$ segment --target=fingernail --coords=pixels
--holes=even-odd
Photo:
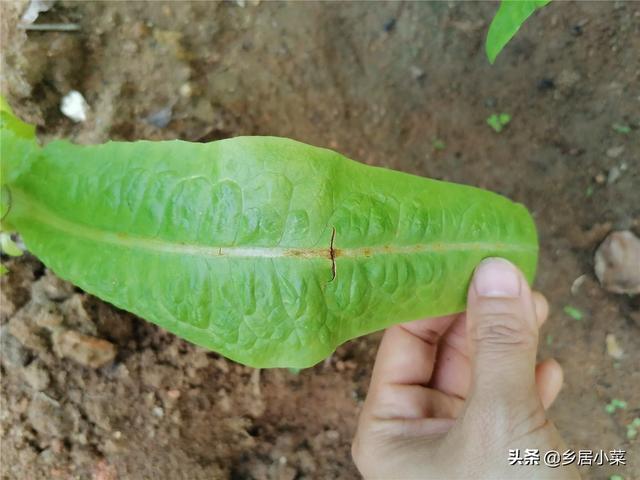
[[[473,285],[477,294],[483,297],[518,297],[520,293],[520,276],[515,266],[506,260],[499,258],[487,258],[480,263],[476,269],[473,280]]]

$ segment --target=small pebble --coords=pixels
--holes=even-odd
[[[383,26],[383,30],[388,33],[394,30],[396,25],[396,19],[394,18],[392,18],[385,22]]]
[[[19,311],[15,316],[11,318],[8,324],[8,332],[20,342],[26,348],[40,352],[44,352],[48,350],[47,342],[39,335],[38,329],[34,327],[29,319],[25,318],[27,313],[34,311],[30,308],[28,303],[24,308]]]
[[[98,333],[97,328],[91,317],[90,313],[85,306],[86,300],[86,296],[83,294],[74,294],[60,305],[60,310],[63,314],[65,318],[65,325],[70,329],[89,336],[94,336]]]
[[[152,414],[157,417],[161,419],[164,415],[164,411],[161,407],[157,406],[152,409]]]
[[[608,355],[617,360],[619,360],[623,357],[624,353],[621,347],[620,347],[614,334],[610,333],[606,335],[605,343],[606,341],[606,348]]]
[[[537,87],[539,91],[544,91],[551,90],[555,88],[555,82],[550,78],[543,78],[538,82]]]
[[[56,0],[31,0],[28,5],[21,18],[21,22],[28,24],[34,23],[37,18],[38,18],[39,14],[48,11],[54,4]]]
[[[625,145],[622,145],[618,146],[612,147],[606,150],[606,155],[611,158],[616,158],[620,156],[624,151],[625,149]]]
[[[99,368],[111,362],[115,358],[117,351],[115,346],[111,343],[102,339],[82,334],[72,330],[56,331],[52,336],[52,340],[55,350],[59,356],[70,359],[86,367],[95,368]]]
[[[327,430],[326,433],[326,437],[330,440],[338,440],[340,437],[340,435],[338,431],[334,430]]]
[[[62,98],[60,108],[61,112],[66,116],[75,122],[83,122],[87,120],[87,114],[89,106],[81,93],[75,90],[72,90]]]
[[[33,296],[44,294],[49,299],[55,301],[63,301],[70,297],[74,293],[74,289],[73,285],[55,276],[51,271],[47,269],[45,275],[32,284],[31,290]]]
[[[569,93],[571,89],[575,86],[581,81],[582,77],[578,72],[571,70],[566,69],[561,71],[557,78],[555,83],[558,88],[564,93]]]
[[[172,118],[172,107],[168,106],[157,111],[146,117],[145,121],[149,124],[158,128],[163,128],[167,126],[170,122]]]
[[[615,166],[609,170],[609,172],[607,178],[607,185],[610,185],[620,178],[621,174],[621,171],[619,167]]]
[[[572,284],[570,289],[573,296],[577,295],[580,289],[584,282],[587,278],[587,274],[583,274],[575,279]]]
[[[23,370],[23,377],[30,387],[37,391],[45,390],[50,385],[50,376],[47,370],[43,367],[42,363],[36,360]]]
[[[63,437],[71,433],[73,426],[73,422],[69,415],[62,407],[59,403],[42,393],[38,393],[30,403],[27,416],[33,428],[41,434],[54,437]]]
[[[3,360],[13,367],[21,367],[27,364],[29,357],[29,352],[24,347],[9,331],[8,325],[0,326],[0,353]]]
[[[63,317],[55,303],[51,302],[46,305],[44,305],[35,312],[33,316],[33,321],[37,326],[48,329],[53,330],[61,326],[63,322]]]
[[[596,276],[604,289],[616,293],[636,294],[640,292],[640,240],[632,231],[616,231],[609,234],[597,249],[594,260]]]
[[[192,96],[193,92],[193,88],[191,84],[187,82],[182,85],[179,89],[179,94],[183,97],[188,98]]]
[[[413,64],[410,68],[410,72],[413,79],[417,80],[421,80],[425,78],[426,74],[424,70],[414,65]]]

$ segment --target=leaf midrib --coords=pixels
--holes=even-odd
[[[108,231],[73,222],[57,214],[19,190],[12,189],[13,203],[19,201],[28,206],[29,217],[41,223],[71,236],[122,247],[175,254],[205,257],[271,258],[285,257],[310,259],[317,258],[332,259],[329,241],[325,247],[237,246],[214,246],[171,241]],[[529,244],[518,244],[502,242],[444,242],[440,241],[420,243],[408,245],[381,245],[339,248],[339,231],[333,248],[334,258],[365,258],[382,255],[433,253],[442,253],[452,251],[535,251],[537,246]]]

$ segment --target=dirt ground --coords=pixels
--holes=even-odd
[[[604,292],[593,274],[593,251],[610,230],[640,228],[640,2],[554,2],[529,21],[492,67],[485,59],[483,41],[495,3],[274,3],[245,1],[219,3],[121,2],[59,2],[36,23],[78,23],[80,32],[26,32],[16,27],[26,2],[1,2],[2,90],[19,115],[37,124],[43,140],[67,136],[82,144],[115,139],[180,139],[206,141],[244,134],[279,135],[330,148],[367,163],[492,189],[526,204],[534,214],[541,237],[541,258],[536,287],[547,295],[553,308],[543,331],[540,358],[555,356],[565,369],[565,387],[550,413],[572,449],[626,449],[626,467],[583,467],[585,479],[640,478],[640,438],[628,438],[627,425],[640,414],[640,298]],[[369,379],[379,333],[347,343],[323,364],[296,374],[286,370],[252,370],[197,348],[136,317],[116,309],[56,279],[41,263],[29,255],[7,262],[12,272],[1,279],[2,405],[0,413],[2,478],[185,479],[357,479],[350,457],[350,442]],[[62,320],[71,330],[99,337],[115,346],[115,359],[102,368],[90,368],[87,359],[60,358],[46,326]],[[83,93],[90,107],[88,121],[76,124],[59,112],[60,98],[73,88]],[[511,123],[499,134],[490,129],[485,118],[500,111],[512,115]],[[605,335],[613,334],[624,354],[613,359],[605,347]],[[613,399],[625,400],[628,406],[609,415],[604,408]],[[580,321],[563,312],[569,304],[584,314]],[[626,135],[611,128],[616,123],[632,127]]]

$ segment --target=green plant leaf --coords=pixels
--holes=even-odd
[[[640,417],[636,417],[627,425],[626,426],[626,437],[630,440],[631,440],[637,437],[638,433],[638,429],[640,429]]]
[[[493,64],[497,56],[505,46],[513,37],[527,18],[537,10],[548,4],[552,0],[502,0],[499,8],[490,25],[486,40],[486,53],[491,64]]]
[[[432,145],[434,150],[441,151],[445,149],[446,148],[446,144],[443,140],[436,138],[434,140],[433,138]]]
[[[34,159],[39,148],[35,132],[35,127],[24,122],[16,117],[4,97],[0,96],[0,187],[11,181],[13,177],[18,176],[23,169],[29,168],[29,164]],[[6,229],[5,219],[8,209],[9,195],[6,189],[2,188],[0,192],[0,219],[2,223],[0,229]]]
[[[511,116],[506,113],[501,113],[499,114],[494,114],[490,115],[487,119],[487,123],[496,133],[500,133],[504,128],[505,126],[509,124],[511,120]]]
[[[564,311],[567,315],[575,320],[579,321],[583,319],[584,318],[584,314],[577,308],[570,305],[568,305],[564,307]]]
[[[471,272],[484,257],[501,256],[517,264],[531,281],[537,261],[537,238],[534,223],[525,208],[499,195],[471,187],[441,182],[357,163],[334,152],[279,137],[240,137],[204,144],[175,141],[112,142],[94,146],[78,146],[65,141],[50,142],[20,166],[18,174],[9,171],[11,199],[7,220],[21,234],[26,246],[60,277],[103,299],[132,312],[192,342],[250,366],[304,368],[319,362],[344,341],[408,320],[463,311]]]
[[[616,123],[612,124],[612,129],[618,133],[626,135],[630,133],[631,133],[631,127],[628,125],[620,123]]]

